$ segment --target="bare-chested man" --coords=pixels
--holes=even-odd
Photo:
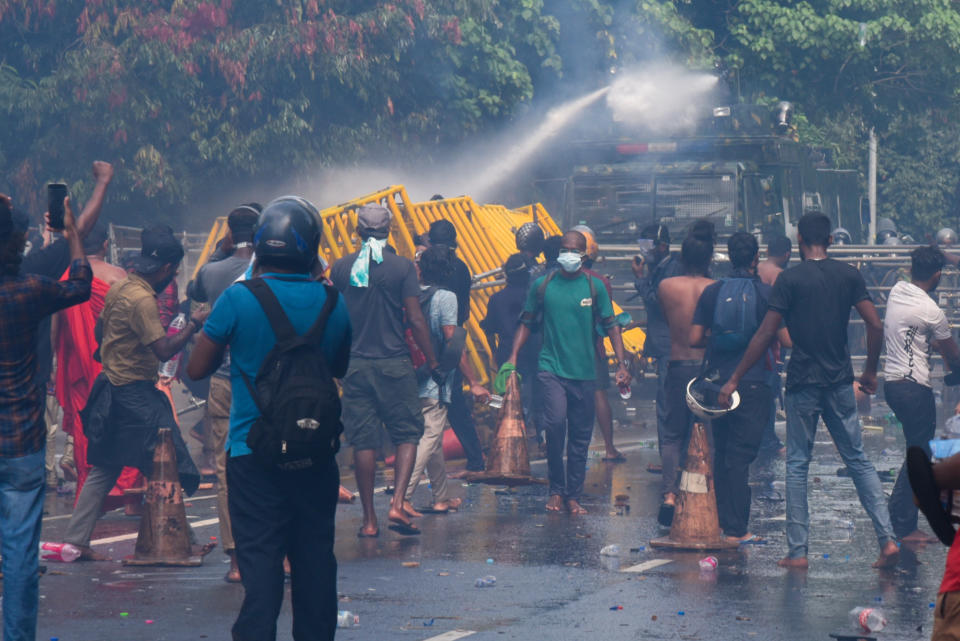
[[[790,260],[792,249],[791,241],[785,236],[775,236],[769,242],[767,248],[767,259],[757,265],[757,273],[762,282],[772,287],[780,273],[785,269]]]
[[[662,500],[657,521],[666,528],[672,523],[678,489],[678,472],[683,451],[690,435],[693,419],[685,400],[685,391],[688,381],[699,374],[705,349],[690,346],[689,338],[694,312],[702,291],[714,281],[707,275],[713,254],[713,227],[698,223],[691,230],[682,245],[681,256],[685,271],[684,275],[668,278],[662,281],[658,290],[658,296],[670,330],[671,348],[666,384],[666,422],[659,442],[663,475],[661,484]]]

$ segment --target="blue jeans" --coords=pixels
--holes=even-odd
[[[3,641],[35,641],[38,607],[38,558],[45,488],[45,451],[41,451],[17,458],[0,458],[0,542],[0,553],[2,557],[3,587]]]
[[[669,362],[669,356],[664,356],[656,359],[657,384],[656,401],[657,432],[658,434],[658,447],[662,456],[662,443],[665,426],[667,425],[668,409],[668,405],[666,389],[667,373]]]
[[[809,387],[786,391],[785,400],[787,423],[786,500],[788,556],[792,558],[806,557],[808,551],[809,515],[807,496],[807,477],[819,418],[822,417],[838,451],[849,471],[862,505],[872,520],[881,548],[886,542],[895,539],[883,489],[874,467],[864,452],[853,387],[848,383],[825,388]]]
[[[886,402],[902,424],[906,445],[920,447],[930,456],[929,441],[934,438],[936,430],[936,414],[935,397],[932,388],[908,380],[884,381],[884,393]],[[913,502],[913,492],[909,483],[906,464],[904,461],[888,503],[888,507],[895,534],[899,539],[908,535],[918,529],[918,508]]]

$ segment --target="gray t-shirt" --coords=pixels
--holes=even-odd
[[[244,258],[231,256],[221,260],[207,263],[199,270],[193,292],[193,300],[200,303],[209,303],[211,308],[224,291],[242,275],[250,264],[250,257]],[[224,356],[223,362],[213,375],[228,378],[231,376],[229,351],[227,351]]]
[[[409,356],[409,350],[404,337],[403,301],[407,298],[417,298],[420,290],[415,267],[411,261],[397,255],[392,248],[386,247],[383,252],[383,263],[371,261],[369,269],[369,286],[364,288],[350,285],[350,272],[359,252],[354,252],[338,260],[331,268],[330,278],[335,287],[342,293],[348,310],[353,330],[351,357],[377,359]]]
[[[458,298],[454,293],[445,289],[437,289],[431,299],[427,320],[435,353],[440,353],[445,341],[443,326],[457,326],[458,316]],[[421,382],[419,388],[419,397],[439,400],[446,404],[450,404],[456,369],[448,374],[444,387],[442,399],[440,388],[431,376]]]

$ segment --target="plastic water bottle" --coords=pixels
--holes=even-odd
[[[630,385],[626,384],[618,384],[618,389],[621,399],[626,400],[631,399],[632,395],[632,390]]]
[[[359,616],[349,611],[339,609],[337,619],[337,628],[348,628],[359,625]]]
[[[475,579],[475,587],[481,588],[488,587],[494,587],[496,584],[496,577],[492,575],[488,575],[483,577]]]
[[[718,566],[718,562],[717,557],[709,556],[704,558],[699,561],[699,567],[703,570],[711,571],[716,570]]]
[[[882,610],[874,608],[857,607],[850,611],[851,622],[859,629],[866,632],[876,632],[881,630],[887,625],[887,621]]]
[[[499,395],[491,394],[486,404],[493,409],[498,409],[502,408],[504,400],[503,396]]]
[[[161,364],[159,370],[159,376],[162,378],[172,378],[176,375],[180,357],[179,351],[169,360]],[[184,313],[179,313],[173,320],[169,326],[167,332],[167,336],[175,335],[181,332],[186,325],[187,321]]]
[[[604,547],[600,550],[600,555],[603,556],[615,557],[620,555],[620,549],[619,545],[615,544],[611,544]]]
[[[71,544],[67,543],[41,542],[39,548],[40,558],[45,561],[74,562],[81,556],[81,551],[76,547]]]

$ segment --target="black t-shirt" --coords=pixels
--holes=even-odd
[[[469,318],[470,314],[470,298],[472,278],[469,268],[461,259],[455,258],[453,270],[446,282],[442,283],[443,288],[453,292],[457,296],[458,308],[458,325],[463,326]]]
[[[508,361],[512,351],[515,334],[520,324],[520,319],[528,294],[528,288],[509,285],[491,296],[488,304],[486,317],[481,321],[480,326],[485,332],[498,335],[498,342],[495,357],[498,366]],[[517,368],[523,372],[536,372],[539,353],[540,335],[536,334],[531,336],[521,349],[518,358]]]
[[[65,239],[60,238],[44,248],[35,245],[22,261],[20,271],[21,275],[40,275],[58,281],[70,265],[70,255],[68,243]],[[50,335],[51,331],[51,319],[48,315],[40,323],[38,327],[36,348],[37,362],[35,381],[44,389],[52,374],[53,352]]]
[[[708,340],[705,369],[709,372],[715,370],[719,372],[721,381],[726,381],[732,374],[741,360],[746,350],[746,345],[742,350],[721,352],[714,349],[710,341]],[[713,324],[718,296],[724,281],[720,280],[710,285],[702,292],[693,317],[693,324],[710,329]],[[764,356],[747,371],[742,380],[748,382],[756,382],[769,383],[775,369],[775,361],[772,350],[768,349]],[[766,312],[772,288],[753,276],[757,294],[758,326]]]
[[[793,349],[787,369],[786,386],[788,390],[806,386],[828,387],[852,383],[854,377],[849,353],[847,331],[851,307],[869,298],[864,280],[857,269],[843,262],[828,258],[820,260],[805,260],[798,265],[785,270],[778,276],[769,301],[769,308],[782,314],[792,339]]]

